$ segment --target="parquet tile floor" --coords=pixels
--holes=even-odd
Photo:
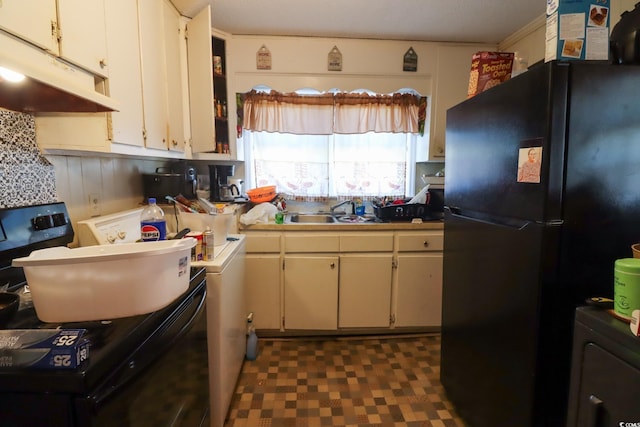
[[[440,334],[426,334],[420,335],[384,337],[339,337],[275,339],[260,339],[258,358],[254,361],[245,361],[224,427],[312,427],[316,426],[465,427],[448,401],[439,379],[440,353]]]

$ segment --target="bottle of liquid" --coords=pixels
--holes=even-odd
[[[255,332],[255,328],[252,323],[253,313],[250,313],[247,320],[248,324],[247,349],[246,347],[246,359],[251,361],[256,360],[257,356],[258,338]]]
[[[208,261],[212,261],[214,258],[214,254],[215,250],[214,245],[214,233],[208,225],[203,233],[203,234],[204,260]]]
[[[156,204],[156,199],[151,196],[148,200],[148,206],[141,212],[141,237],[142,241],[153,241],[166,240],[166,222],[163,210]]]

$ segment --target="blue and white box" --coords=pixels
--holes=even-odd
[[[89,356],[89,342],[84,336],[87,329],[15,329],[11,330],[0,330],[0,369],[77,369]]]

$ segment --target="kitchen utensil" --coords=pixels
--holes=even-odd
[[[247,195],[248,195],[251,202],[256,203],[268,202],[272,200],[276,195],[276,186],[272,185],[273,186],[266,186],[260,187],[247,191]]]
[[[173,197],[169,196],[165,196],[165,199],[170,201],[176,204],[185,211],[188,212],[197,213],[197,210],[194,209],[180,202]]]
[[[173,237],[173,239],[180,239],[184,237],[186,235],[191,231],[189,228],[184,228]]]
[[[235,186],[237,190],[237,195],[240,196],[244,195],[244,180],[242,179],[232,178],[234,179],[228,179],[228,183],[231,185],[235,185]]]
[[[631,246],[633,257],[634,258],[640,258],[640,243],[636,243],[638,244],[634,244]]]

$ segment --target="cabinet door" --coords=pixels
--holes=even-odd
[[[441,326],[442,298],[442,281],[443,259],[442,253],[425,254],[398,254],[397,273],[397,294],[395,312],[395,326],[399,327],[418,326]]]
[[[247,310],[254,313],[254,318],[253,323],[256,329],[280,329],[281,311],[281,306],[280,302],[281,298],[280,285],[281,269],[280,254],[246,254],[246,270],[245,275],[247,306]]]
[[[162,3],[155,0],[139,0],[140,38],[142,65],[143,99],[145,142],[146,148],[167,149],[168,127],[168,110],[167,89],[166,85],[167,79],[165,63],[165,54],[163,36],[164,32]]]
[[[284,273],[284,329],[329,330],[337,329],[339,257],[335,256],[285,256]]]
[[[212,55],[211,14],[211,7],[207,6],[187,24],[188,36],[189,92],[190,102],[191,136],[192,151],[196,153],[201,152],[213,152],[215,148],[215,140],[214,119],[215,115],[213,102],[214,97]]]
[[[433,99],[431,123],[431,136],[427,159],[422,158],[426,153],[418,153],[417,161],[431,160],[444,161],[445,153],[446,113],[448,109],[466,99],[468,86],[472,55],[478,51],[491,49],[484,49],[480,46],[466,46],[443,45],[438,46],[437,69],[436,73],[437,77]]]
[[[138,25],[138,10],[137,3],[130,0],[108,0],[105,5],[106,33],[109,52],[108,58],[109,66],[109,86],[110,96],[119,101],[119,111],[111,113],[111,125],[109,139],[113,142],[144,147],[143,131],[144,125],[143,121],[142,90]]]
[[[170,2],[163,1],[165,45],[167,80],[168,118],[169,123],[168,132],[168,149],[175,151],[184,151],[185,147],[184,130],[183,101],[183,82],[181,58],[181,44],[185,42],[184,35],[184,29],[181,24],[181,16]]]
[[[339,292],[339,311],[338,324],[339,328],[358,327],[389,327],[391,302],[392,264],[392,254],[360,254],[340,255]]]
[[[104,0],[57,0],[60,32],[60,38],[59,55],[63,58],[101,76],[108,76],[107,61],[107,50],[105,24],[105,9]]]
[[[594,343],[589,343],[584,347],[583,354],[581,378],[579,389],[577,421],[575,426],[618,426],[635,425],[640,418],[640,409],[638,403],[638,393],[640,393],[640,371],[627,362]]]
[[[36,45],[45,50],[57,55],[58,51],[57,38],[55,27],[57,21],[55,0],[40,0],[36,1],[32,0],[28,1],[22,0],[3,0],[0,4],[0,29],[4,30]]]

